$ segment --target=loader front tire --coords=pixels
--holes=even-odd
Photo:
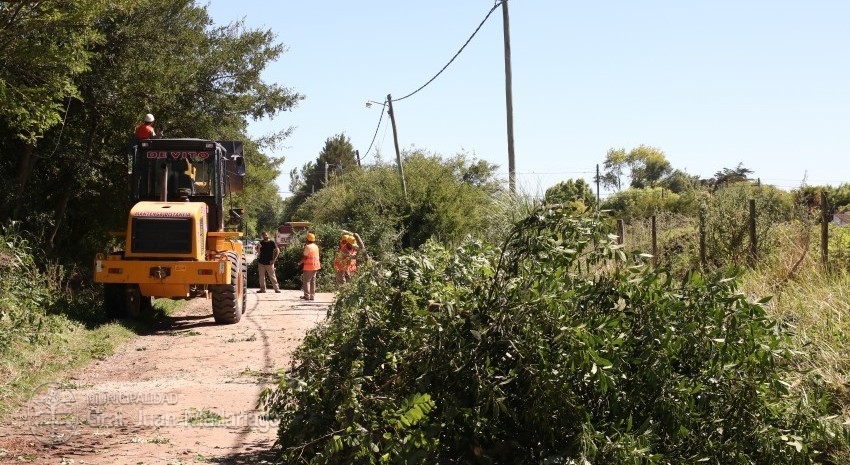
[[[243,253],[241,258],[242,262],[242,314],[244,314],[247,308],[247,262]]]
[[[216,323],[223,324],[231,324],[238,323],[241,319],[243,311],[243,303],[245,299],[245,278],[242,272],[242,262],[244,261],[235,251],[228,251],[224,253],[230,263],[230,284],[215,285],[211,286],[212,304],[213,316]]]

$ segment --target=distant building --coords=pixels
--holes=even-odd
[[[837,213],[833,215],[831,223],[838,226],[847,226],[850,222],[850,213]]]

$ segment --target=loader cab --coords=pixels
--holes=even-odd
[[[130,178],[130,207],[140,201],[191,202],[202,202],[208,205],[208,223],[212,230],[223,231],[225,218],[223,214],[224,198],[229,193],[241,192],[245,172],[245,168],[241,142],[233,141],[215,141],[200,139],[152,139],[139,142],[131,151],[132,163],[132,170]]]

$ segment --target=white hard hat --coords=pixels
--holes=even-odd
[[[144,118],[144,121],[147,122],[154,122],[154,116],[151,114],[146,114]]]

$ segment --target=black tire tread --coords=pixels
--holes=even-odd
[[[111,320],[126,317],[126,308],[124,300],[124,285],[108,283],[104,285],[104,294],[103,307],[107,318]]]
[[[233,251],[227,251],[223,253],[231,264],[230,269],[231,284],[214,285],[210,287],[212,298],[212,307],[214,320],[220,324],[234,324],[240,322],[243,309],[238,294],[238,285],[242,267],[238,254]]]
[[[242,260],[242,276],[243,278],[242,282],[243,286],[242,293],[242,313],[245,314],[247,307],[247,275],[248,277],[247,268],[247,262],[243,253],[241,258]]]

